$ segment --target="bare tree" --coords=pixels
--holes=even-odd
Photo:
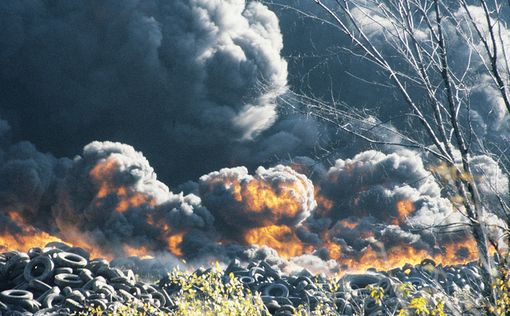
[[[335,27],[352,41],[353,45],[347,49],[384,72],[395,90],[399,92],[407,111],[385,121],[367,118],[366,113],[355,111],[352,106],[335,102],[322,102],[316,99],[300,95],[282,100],[292,106],[301,105],[300,109],[372,144],[398,146],[421,150],[439,159],[456,173],[452,187],[461,199],[462,209],[469,222],[469,226],[478,248],[487,297],[495,299],[490,286],[492,278],[487,228],[482,219],[488,208],[472,176],[471,156],[482,153],[490,154],[499,148],[496,144],[488,145],[485,139],[478,137],[473,127],[471,105],[472,95],[476,89],[486,89],[497,101],[498,105],[510,112],[510,93],[509,89],[510,71],[510,33],[501,14],[510,8],[510,2],[475,0],[470,3],[466,0],[309,0],[316,3],[325,15],[314,16]],[[500,198],[500,206],[494,212],[508,220],[508,208],[504,200]],[[405,117],[412,129],[396,128],[394,122]],[[456,54],[464,54],[462,60],[451,58]]]

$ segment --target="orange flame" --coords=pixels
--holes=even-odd
[[[387,270],[396,267],[400,267],[407,263],[414,265],[419,263],[427,258],[431,258],[438,264],[448,265],[465,264],[478,258],[477,250],[475,241],[471,239],[453,244],[447,244],[441,253],[430,254],[427,250],[415,248],[409,245],[402,245],[391,248],[385,251],[375,251],[372,247],[368,247],[358,259],[348,259],[341,263],[345,265],[350,269],[363,270],[370,268],[375,268],[379,270]]]
[[[181,248],[181,244],[184,238],[185,233],[184,232],[180,232],[168,237],[167,241],[168,249],[174,255],[179,257],[183,256],[183,252]]]
[[[331,240],[331,239],[328,232],[326,232],[323,237],[324,242],[323,247],[327,249],[329,258],[332,259],[337,260],[337,261],[341,259],[342,251],[342,250],[341,246]]]
[[[401,218],[409,216],[411,213],[415,211],[414,203],[412,201],[405,199],[407,200],[401,200],[396,203],[396,208],[398,213]]]
[[[340,226],[342,226],[344,228],[350,229],[352,230],[357,228],[359,224],[360,223],[356,222],[352,219],[344,219],[340,221],[339,222]]]
[[[334,202],[323,195],[321,194],[319,185],[314,187],[315,195],[315,199],[317,203],[318,207],[317,210],[320,214],[321,215],[325,216],[330,212],[334,205]]]
[[[154,198],[145,194],[116,184],[111,181],[114,172],[119,168],[119,164],[115,158],[111,157],[98,163],[90,170],[89,175],[99,187],[96,196],[96,205],[101,205],[101,199],[102,199],[111,194],[115,195],[119,200],[116,205],[115,210],[120,213],[124,213],[129,209],[139,207],[145,204],[152,206],[156,204],[156,202]]]
[[[73,238],[64,240],[56,236],[54,236],[44,231],[38,229],[27,223],[20,213],[13,211],[6,211],[8,216],[21,230],[21,232],[17,234],[11,234],[7,233],[0,236],[0,249],[5,250],[16,250],[25,252],[34,247],[42,247],[51,242],[61,242],[71,246],[75,246],[83,248],[91,253],[91,257],[96,258],[100,257],[104,258],[111,259],[111,256],[101,252],[98,248],[91,245],[83,240]]]
[[[239,202],[244,204],[244,209],[250,212],[259,213],[263,212],[267,210],[271,210],[271,218],[267,219],[266,225],[269,225],[285,217],[291,217],[295,216],[300,212],[301,206],[294,193],[299,191],[296,184],[290,184],[282,185],[275,190],[269,183],[253,179],[246,185],[241,185],[238,180],[230,184],[232,186],[234,194],[233,198]]]
[[[51,235],[45,232],[39,232],[32,235],[22,236],[5,234],[0,236],[0,250],[5,251],[16,250],[26,252],[31,248],[43,246],[51,242],[64,242],[59,238]]]
[[[417,264],[428,257],[439,263],[446,265],[461,264],[477,259],[477,249],[475,240],[467,239],[462,242],[444,244],[440,253],[416,248],[411,245],[400,245],[387,249],[373,241],[374,232],[367,230],[363,231],[359,237],[371,244],[358,254],[349,253],[331,237],[330,231],[326,230],[321,233],[322,245],[311,245],[305,243],[298,238],[294,227],[277,224],[280,219],[296,216],[301,211],[302,203],[296,193],[301,191],[297,182],[281,184],[276,188],[269,183],[253,178],[244,184],[235,179],[225,184],[231,188],[235,200],[240,203],[243,211],[255,213],[263,213],[270,210],[259,225],[264,226],[247,229],[241,238],[248,245],[268,246],[276,250],[281,257],[288,258],[314,252],[320,246],[327,250],[329,258],[336,260],[344,271],[359,271],[371,268],[386,270],[406,264]],[[111,254],[105,253],[78,233],[74,234],[63,230],[65,240],[35,228],[27,223],[20,213],[8,210],[7,215],[22,230],[18,235],[8,234],[0,235],[0,249],[25,251],[36,246],[43,246],[49,242],[58,241],[81,247],[92,252],[92,257],[112,258]],[[115,207],[116,212],[123,213],[132,208],[156,204],[155,199],[148,195],[114,183],[112,179],[113,173],[120,167],[115,158],[109,158],[95,165],[88,173],[97,186],[96,204],[112,193],[119,199]],[[155,220],[150,213],[146,218],[147,223],[160,229],[159,241],[166,244],[168,251],[177,256],[183,256],[182,244],[185,237],[186,231],[173,231],[167,222]],[[401,200],[396,203],[395,208],[398,214],[397,224],[415,211],[414,203],[409,200]],[[129,256],[150,257],[152,249],[142,246],[122,245],[122,251]],[[321,210],[326,212],[333,208],[333,201],[321,196],[320,189],[316,189],[316,198]],[[359,224],[356,219],[341,219],[335,229],[350,230],[357,229]],[[70,227],[70,232],[77,229]]]
[[[264,227],[249,229],[244,236],[245,242],[251,245],[268,246],[276,250],[281,257],[288,258],[301,255],[313,251],[313,247],[309,245],[306,245],[296,236],[294,231],[289,227],[285,225],[273,225]]]
[[[150,259],[154,258],[151,254],[150,256],[150,251],[147,247],[143,246],[135,247],[128,245],[124,245],[123,248],[123,252],[128,256],[136,256],[141,258],[142,259]]]

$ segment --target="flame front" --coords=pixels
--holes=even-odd
[[[314,248],[310,245],[306,245],[298,238],[293,230],[289,226],[283,225],[272,225],[267,227],[254,228],[247,231],[244,236],[245,242],[250,245],[268,246],[276,250],[281,257],[289,258],[312,252]]]
[[[356,270],[363,271],[369,268],[375,268],[379,270],[388,270],[397,267],[401,267],[406,264],[410,264],[414,265],[419,263],[428,258],[432,259],[438,264],[448,265],[465,264],[478,258],[475,240],[469,239],[463,241],[445,245],[443,250],[439,253],[431,254],[426,250],[422,249],[418,249],[409,245],[399,245],[385,250],[377,251],[370,247],[363,251],[359,257],[355,258],[350,258],[339,261],[341,265],[348,270]]]
[[[26,252],[31,248],[37,247],[41,247],[51,242],[59,242],[64,243],[70,246],[76,246],[85,249],[90,252],[92,258],[105,258],[110,259],[114,256],[110,254],[102,252],[101,249],[90,244],[81,239],[69,238],[61,238],[44,231],[38,229],[31,225],[16,211],[8,210],[6,213],[10,220],[14,222],[16,226],[20,231],[15,233],[5,233],[0,235],[0,248],[2,251],[15,250]]]
[[[46,232],[38,230],[31,226],[25,225],[24,224],[17,226],[21,228],[21,232],[16,234],[9,233],[5,233],[0,235],[0,249],[3,251],[15,250],[27,252],[30,248],[39,247],[45,245],[51,242],[63,242],[63,240],[55,236],[51,235]],[[17,213],[13,212],[7,212],[12,221],[14,218],[17,224],[21,223],[21,219]]]
[[[419,248],[412,245],[393,242],[392,247],[379,241],[380,233],[373,227],[382,223],[400,225],[417,210],[411,199],[399,200],[387,210],[396,216],[374,223],[362,217],[347,215],[341,216],[327,224],[319,225],[314,232],[303,220],[318,205],[314,215],[321,217],[338,211],[334,201],[322,195],[319,190],[293,174],[271,178],[262,172],[255,177],[213,179],[208,185],[221,185],[223,190],[212,190],[206,192],[220,192],[223,205],[213,214],[226,223],[229,229],[241,232],[238,236],[220,235],[216,244],[237,242],[247,246],[252,245],[272,247],[281,257],[288,259],[306,254],[314,254],[324,259],[336,260],[342,271],[358,271],[372,268],[386,270],[406,264],[418,264],[428,257],[444,265],[461,264],[478,259],[475,240],[468,239],[427,248],[423,245]],[[142,222],[154,233],[152,242],[124,240],[119,243],[119,249],[112,249],[98,244],[75,226],[58,223],[59,230],[53,234],[35,227],[20,212],[12,211],[5,212],[16,228],[0,236],[1,250],[17,249],[23,251],[52,242],[62,242],[91,251],[93,257],[102,257],[110,259],[119,254],[148,258],[161,251],[165,250],[179,257],[186,255],[185,243],[188,232],[192,231],[172,223],[165,207],[156,206],[156,198],[146,193],[137,191],[138,187],[118,185],[115,181],[115,175],[121,167],[115,158],[111,157],[100,161],[87,172],[95,188],[92,204],[100,210],[110,211],[114,215],[122,218],[135,214],[144,216]],[[300,239],[302,229],[317,236],[306,241]],[[353,250],[349,238],[359,241],[361,246]],[[221,228],[216,225],[214,233],[221,233]],[[278,169],[282,173],[289,172],[285,169]],[[338,236],[348,236],[343,240]]]

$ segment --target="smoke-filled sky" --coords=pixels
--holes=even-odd
[[[369,63],[339,48],[352,48],[352,43],[335,29],[297,11],[320,14],[313,1],[278,1],[268,4],[247,0],[96,0],[92,1],[4,0],[0,2],[0,221],[0,232],[20,236],[43,232],[66,241],[99,247],[103,254],[159,253],[164,249],[176,256],[207,257],[214,253],[218,257],[276,255],[300,266],[306,262],[337,270],[337,261],[368,251],[407,245],[436,255],[439,240],[447,243],[465,239],[463,233],[436,234],[429,227],[465,221],[429,170],[430,161],[415,152],[386,147],[374,149],[305,114],[294,112],[280,102],[293,91],[324,98],[333,97],[358,109],[376,109],[382,120],[405,109],[388,87],[369,83],[384,78]],[[476,132],[498,144],[509,139],[508,117],[495,91],[485,88],[483,78],[473,88],[472,108]],[[483,193],[491,200],[496,192],[507,198],[509,183],[495,157],[480,155],[472,158]],[[323,146],[331,150],[327,159],[318,159]],[[459,65],[469,57],[457,54]],[[492,223],[501,221],[488,215]],[[370,34],[377,41],[376,29]]]

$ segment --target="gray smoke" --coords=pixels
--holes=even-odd
[[[410,151],[399,151],[387,154],[379,151],[369,150],[358,154],[351,159],[339,159],[326,171],[313,164],[313,160],[301,158],[302,165],[297,165],[306,173],[314,169],[314,182],[318,190],[316,197],[319,205],[316,211],[304,222],[304,226],[297,231],[301,239],[315,245],[321,245],[325,233],[330,236],[330,240],[341,246],[343,255],[359,256],[369,245],[374,249],[384,250],[403,245],[436,253],[438,246],[466,239],[469,234],[468,222],[462,205],[455,196],[447,192],[448,179],[438,179],[428,170],[433,169],[439,174],[443,173],[430,159],[427,168],[423,159],[420,155]],[[504,175],[496,162],[487,156],[478,156],[471,159],[474,180],[479,186],[482,197],[487,204],[487,208],[482,220],[488,227],[491,236],[495,241],[500,237],[505,226],[504,222],[490,211],[489,205],[501,200],[508,202],[508,178]],[[328,259],[327,255],[318,254],[321,258]]]
[[[28,142],[11,143],[8,136],[10,128],[7,122],[0,119],[0,232],[8,231],[14,234],[21,232],[21,227],[7,216],[11,212],[26,218],[40,218],[41,213],[48,214],[55,201],[55,190],[57,183],[57,179],[65,173],[70,164],[69,159],[58,159],[49,154],[39,152],[34,145]],[[50,224],[43,215],[42,223],[48,228]]]
[[[409,112],[404,102],[396,92],[387,76],[374,65],[361,56],[356,55],[360,51],[347,36],[334,26],[335,22],[314,1],[298,0],[286,1],[269,0],[269,5],[279,16],[285,45],[282,53],[289,62],[289,84],[293,89],[317,98],[346,104],[354,109],[362,109],[365,115],[375,114],[381,122],[389,122],[406,134],[421,139],[420,131],[415,129],[411,119],[406,119],[403,114]],[[466,42],[461,35],[461,31],[466,35],[475,34],[471,23],[465,20],[463,9],[456,8],[453,2],[444,3],[452,9],[452,15],[458,19],[456,23],[453,18],[444,20],[444,29],[449,51],[452,72],[461,77],[466,68],[470,74],[462,78],[467,92],[461,96],[469,105],[469,109],[462,109],[460,115],[465,125],[472,124],[474,131],[472,136],[474,150],[481,144],[491,145],[496,144],[504,148],[510,137],[508,114],[500,94],[494,83],[494,79],[486,74],[485,68],[490,62],[482,48],[482,42],[474,35],[471,43]],[[388,57],[391,65],[405,74],[408,70],[392,44],[399,44],[393,33],[392,21],[378,13],[378,7],[370,8],[370,1],[361,3],[369,8],[362,10],[353,9],[353,15],[364,28],[371,42]],[[502,69],[508,69],[508,53],[504,55],[501,48],[505,47],[507,53],[510,49],[510,31],[504,23],[497,30],[501,35],[499,41],[499,62]],[[353,142],[340,143],[341,151],[350,156],[368,148],[358,139]],[[468,1],[470,12],[479,25],[484,25],[485,15],[478,1]],[[415,34],[422,47],[429,47],[426,23],[416,23]],[[410,81],[407,91],[419,104],[425,98],[423,88],[414,86]],[[499,15],[508,25],[509,8],[504,7]],[[332,8],[339,7],[335,1],[322,1]],[[508,81],[508,71],[502,71],[503,81]],[[340,135],[341,139],[348,139],[349,135]],[[389,26],[388,31],[384,31],[383,26]],[[440,82],[434,76],[432,82]],[[335,11],[342,17],[341,10]]]
[[[207,209],[201,205],[201,199],[193,194],[186,195],[171,192],[168,187],[157,179],[154,171],[145,157],[130,146],[118,143],[106,142],[94,142],[84,147],[83,154],[73,160],[73,164],[59,185],[57,193],[57,202],[53,207],[53,217],[59,230],[63,232],[78,232],[91,238],[101,245],[105,244],[108,250],[115,250],[119,244],[145,245],[155,250],[162,250],[168,236],[193,228],[208,229],[212,226],[214,219]]]

